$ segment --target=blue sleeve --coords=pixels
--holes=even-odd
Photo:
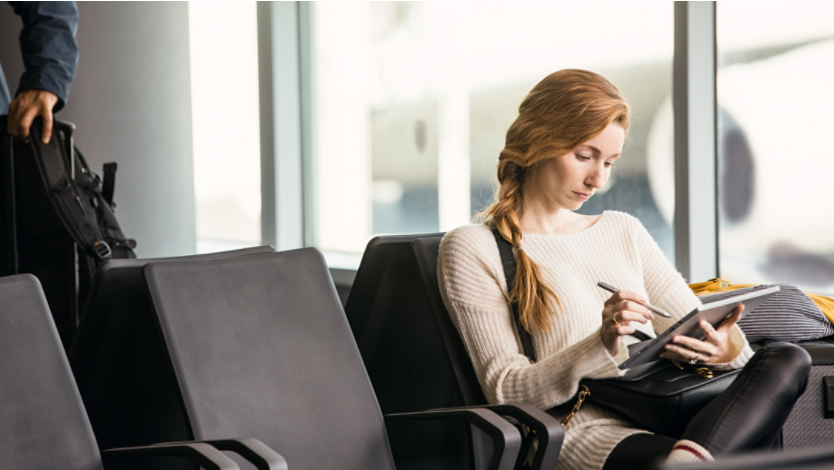
[[[24,26],[19,37],[25,68],[16,94],[33,89],[47,90],[53,93],[60,99],[53,111],[61,109],[67,101],[72,80],[75,76],[78,58],[78,49],[75,37],[78,21],[78,11],[75,2],[9,2],[17,15],[21,16]]]

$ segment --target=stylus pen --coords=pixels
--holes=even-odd
[[[672,316],[660,309],[651,305],[648,302],[644,303],[636,302],[639,304],[647,308],[651,311],[660,315],[667,318]],[[603,282],[598,282],[598,286],[612,293],[616,293],[620,290],[616,288]]]

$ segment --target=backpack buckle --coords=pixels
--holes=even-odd
[[[106,242],[102,241],[96,241],[92,247],[93,250],[96,254],[102,261],[110,259],[112,255],[112,251],[110,247]]]

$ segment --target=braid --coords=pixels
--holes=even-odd
[[[520,246],[521,236],[518,216],[522,209],[522,186],[525,172],[524,168],[508,160],[500,161],[498,170],[500,186],[498,192],[498,201],[486,211],[498,230],[500,234],[516,248]]]
[[[498,201],[485,211],[484,223],[495,225],[501,236],[515,248],[516,263],[515,280],[513,290],[509,294],[510,301],[518,303],[521,323],[530,332],[534,326],[544,331],[550,326],[550,314],[547,308],[550,298],[558,304],[559,300],[551,289],[544,284],[538,267],[526,254],[521,246],[522,235],[519,225],[519,216],[522,210],[522,189],[526,169],[509,160],[502,160],[499,164],[498,170],[500,185],[498,189]]]

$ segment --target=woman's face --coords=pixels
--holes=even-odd
[[[602,188],[609,177],[612,167],[621,154],[625,136],[624,128],[617,123],[611,123],[597,136],[583,143],[567,154],[545,160],[540,163],[534,175],[536,192],[539,192],[548,206],[554,206],[572,211],[576,210],[598,190]]]

